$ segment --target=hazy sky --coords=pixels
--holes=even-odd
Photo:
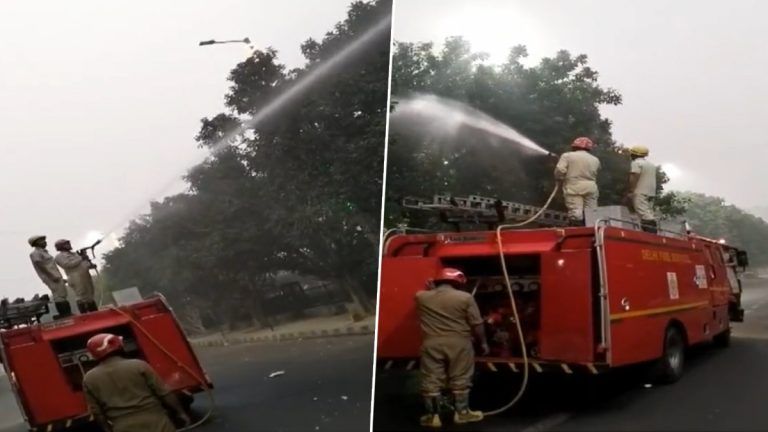
[[[199,118],[220,112],[228,85],[226,78],[231,68],[248,54],[246,44],[197,47],[198,40],[250,38],[256,47],[274,46],[280,53],[280,59],[290,67],[303,65],[299,44],[309,37],[321,38],[336,23],[345,18],[349,0],[296,0],[264,1],[242,0],[177,1],[135,0],[130,2],[4,0],[0,9],[0,192],[4,205],[0,235],[0,297],[48,292],[38,280],[29,261],[26,240],[30,234],[40,233],[49,235],[50,251],[56,238],[70,237],[75,247],[83,245],[90,231],[107,231],[126,222],[134,212],[156,196],[166,184],[203,156],[193,139],[199,129]]]
[[[482,0],[400,0],[395,3],[394,38],[403,41],[442,41],[448,36],[463,35],[479,50],[489,52],[492,61],[504,62],[509,46],[527,44],[532,60],[553,55],[560,49],[587,54],[591,65],[599,71],[601,84],[619,89],[624,98],[623,106],[605,109],[604,113],[614,121],[614,136],[621,143],[648,145],[654,162],[675,165],[668,170],[675,175],[671,186],[722,196],[732,203],[747,207],[768,204],[765,188],[763,162],[768,159],[768,142],[764,122],[768,112],[768,52],[765,48],[768,2],[743,0],[730,2],[685,0],[663,1],[550,0],[546,1]]]

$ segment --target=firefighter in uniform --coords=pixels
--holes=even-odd
[[[28,243],[34,248],[30,255],[30,259],[37,274],[41,280],[51,290],[55,308],[57,312],[57,318],[63,318],[72,315],[71,306],[68,300],[68,295],[65,281],[62,276],[52,257],[46,249],[47,245],[46,236],[40,235],[36,235],[29,238]]]
[[[77,304],[80,314],[99,310],[94,297],[95,290],[92,278],[90,274],[90,269],[95,268],[95,265],[77,253],[73,252],[71,244],[68,240],[56,240],[55,247],[58,253],[55,258],[56,264],[65,270],[70,287],[73,289],[77,297]]]
[[[649,153],[648,148],[641,146],[635,146],[630,149],[631,164],[629,182],[629,190],[627,195],[627,199],[631,208],[640,218],[643,231],[657,233],[657,223],[652,200],[656,196],[657,176],[657,167],[646,159]]]
[[[166,407],[172,410],[187,427],[191,422],[178,400],[161,382],[149,364],[141,360],[123,358],[123,338],[110,334],[99,334],[91,338],[87,343],[88,352],[100,363],[86,374],[83,381],[84,394],[90,412],[105,432],[175,432],[176,428],[168,414]]]
[[[568,214],[570,226],[584,226],[584,211],[596,208],[599,194],[596,180],[600,165],[600,160],[590,153],[595,144],[587,137],[578,137],[571,144],[572,151],[564,153],[560,158],[556,166],[554,175],[556,180],[562,183],[565,204]]]
[[[421,426],[442,427],[439,415],[439,398],[446,384],[453,393],[455,407],[454,422],[459,423],[482,421],[483,413],[469,410],[469,391],[471,387],[474,370],[474,360],[473,335],[482,348],[482,354],[487,356],[488,348],[483,326],[483,321],[476,303],[471,294],[461,290],[466,285],[466,278],[461,271],[450,268],[444,268],[433,281],[428,281],[427,289],[416,294],[416,301],[423,337],[420,362],[421,375],[421,388],[427,413],[421,417]]]

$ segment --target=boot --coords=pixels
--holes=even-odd
[[[571,218],[570,220],[569,218],[568,225],[570,227],[584,227],[585,225],[584,219],[579,219]]]
[[[80,314],[85,314],[89,312],[88,309],[88,303],[83,301],[77,301],[77,307]]]
[[[654,220],[642,220],[641,223],[642,229],[643,231],[648,233],[657,234],[658,232],[658,226],[656,221]]]
[[[97,304],[95,301],[91,300],[92,301],[85,302],[86,306],[86,310],[89,312],[97,312],[99,309]]]
[[[455,407],[454,422],[458,424],[462,424],[481,421],[483,418],[483,413],[479,411],[473,411],[469,409],[469,391],[464,391],[466,392],[454,393]]]
[[[53,317],[55,320],[64,318],[68,317],[72,315],[71,304],[67,301],[61,301],[59,302],[55,302],[54,305],[57,315]]]
[[[442,427],[442,423],[439,414],[439,401],[437,396],[425,396],[424,398],[425,414],[420,418],[420,422],[421,426],[426,427],[438,428]]]

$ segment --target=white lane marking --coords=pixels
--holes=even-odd
[[[551,429],[567,421],[573,415],[569,413],[557,413],[559,414],[554,414],[527,427],[520,432],[543,432]]]

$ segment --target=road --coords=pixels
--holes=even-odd
[[[200,357],[215,385],[216,411],[211,421],[195,430],[201,432],[234,431],[362,431],[370,428],[370,410],[373,342],[372,336],[350,336],[344,337],[266,344],[200,349]],[[4,377],[0,383],[0,432],[26,432]],[[206,411],[208,401],[202,394],[195,403],[196,410],[202,413]],[[268,378],[269,373],[284,370],[284,375]]]
[[[734,337],[729,348],[702,347],[692,350],[687,359],[686,373],[682,380],[671,386],[647,386],[638,369],[629,369],[605,376],[591,377],[555,376],[546,378],[534,377],[525,396],[516,407],[496,417],[489,417],[481,423],[467,426],[446,425],[445,430],[466,431],[516,431],[533,432],[556,431],[676,431],[768,430],[768,411],[765,400],[768,388],[768,282],[748,283],[744,291],[745,322],[734,324]],[[374,431],[419,430],[416,424],[421,408],[416,390],[416,377],[411,373],[389,372],[377,374]],[[503,376],[500,372],[491,377],[485,376],[489,381],[476,382],[476,390],[487,389],[491,397],[481,399],[479,390],[474,393],[473,407],[492,410],[512,398],[519,387],[516,376]]]

